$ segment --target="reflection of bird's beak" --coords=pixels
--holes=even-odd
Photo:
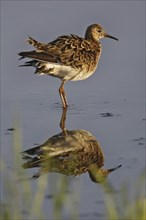
[[[113,39],[118,41],[118,39],[110,35],[105,33],[104,37]]]
[[[114,168],[109,169],[107,170],[107,174],[108,174],[114,171],[122,166],[123,165],[120,165]]]
[[[89,171],[89,175],[92,181],[96,183],[100,183],[104,182],[106,178],[108,175],[109,174],[122,166],[123,165],[121,165],[117,166],[117,167],[106,170],[102,169],[97,169],[97,167],[91,167],[94,169],[90,170]]]

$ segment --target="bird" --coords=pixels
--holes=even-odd
[[[38,172],[33,175],[32,178],[37,178],[46,173],[51,172],[55,172],[69,176],[74,176],[80,175],[86,172],[88,172],[90,178],[92,182],[99,183],[104,183],[108,175],[115,170],[121,167],[122,165],[117,166],[114,168],[107,169],[103,169],[104,163],[105,158],[101,147],[99,141],[98,142],[92,133],[87,130],[78,129],[76,130],[67,130],[67,135],[64,134],[64,132],[54,135],[42,144],[24,151],[22,153],[22,159],[26,161],[22,165],[23,169],[35,168],[39,168]]]
[[[118,39],[106,33],[100,24],[92,24],[87,27],[84,38],[78,36],[74,34],[60,36],[54,40],[48,43],[42,43],[36,40],[29,36],[26,42],[31,45],[36,49],[31,51],[24,51],[17,54],[22,57],[19,59],[29,58],[30,60],[19,66],[31,66],[35,67],[35,74],[52,76],[61,79],[62,82],[59,91],[60,96],[62,103],[63,108],[67,108],[68,104],[64,88],[64,85],[68,80],[73,81],[84,80],[91,76],[95,71],[98,65],[99,59],[101,55],[102,50],[102,46],[99,40],[102,38],[110,38],[118,41]]]

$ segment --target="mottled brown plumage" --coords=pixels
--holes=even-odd
[[[104,165],[104,156],[103,152],[99,143],[96,139],[89,131],[81,130],[74,130],[70,131],[68,129],[66,135],[62,132],[51,137],[47,141],[41,145],[34,148],[29,149],[23,152],[23,158],[27,161],[22,165],[26,169],[36,167],[40,167],[39,171],[32,177],[36,178],[48,172],[55,172],[67,175],[71,175],[75,176],[83,173],[88,172],[90,177],[92,181],[97,182],[102,182],[106,179],[107,175],[121,166],[121,165],[111,169],[106,170],[102,168]]]
[[[104,160],[105,160],[103,152],[99,142],[96,139],[89,131],[83,130],[66,130],[66,118],[67,108],[63,108],[62,114],[60,122],[60,127],[62,132],[51,137],[46,141],[42,144],[36,147],[27,150],[22,152],[23,158],[26,162],[22,165],[26,169],[30,168],[39,167],[38,171],[33,177],[38,179],[39,176],[48,172],[55,172],[67,175],[71,175],[74,176],[79,175],[83,173],[88,172],[91,180],[97,183],[102,182],[106,179],[107,175],[121,166],[121,165],[114,168],[108,169],[107,170],[102,168],[104,165]]]
[[[117,40],[118,39],[107,34],[106,33],[99,24],[91,24],[87,29],[85,34],[85,38],[79,37],[75,35],[61,36],[55,40],[47,44],[41,43],[37,41],[30,37],[27,41],[28,43],[36,48],[36,50],[25,52],[20,52],[19,55],[23,58],[27,57],[33,60],[26,62],[23,66],[34,66],[36,69],[35,73],[42,74],[50,75],[54,77],[61,78],[62,82],[59,92],[62,100],[63,107],[67,107],[67,100],[65,94],[64,87],[64,83],[69,80],[74,81],[87,79],[89,77],[94,73],[97,67],[98,63],[101,53],[102,49],[101,44],[99,41],[100,38],[107,37]]]

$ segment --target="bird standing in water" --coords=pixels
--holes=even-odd
[[[101,54],[102,48],[99,39],[106,37],[107,38],[111,38],[115,40],[119,40],[118,39],[106,33],[103,29],[99,24],[93,24],[88,26],[85,33],[85,37],[83,38],[76,35],[60,36],[55,40],[46,44],[45,43],[41,43],[37,41],[30,37],[27,41],[28,43],[37,49],[32,51],[21,52],[18,54],[22,57],[19,59],[26,58],[30,58],[31,60],[20,66],[32,66],[36,68],[35,74],[45,75],[43,74],[48,75],[59,78],[63,81],[59,89],[59,93],[61,98],[62,104],[65,109],[68,105],[67,100],[65,93],[64,86],[65,82],[69,80],[74,81],[87,79],[89,77],[94,73],[97,67],[99,59]]]

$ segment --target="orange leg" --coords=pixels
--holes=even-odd
[[[67,108],[63,108],[63,110],[60,122],[60,127],[62,130],[65,136],[67,133],[65,125],[66,119]]]
[[[59,92],[61,99],[63,107],[63,108],[67,108],[68,105],[67,100],[65,93],[64,86],[65,81],[62,81],[62,83],[59,89]]]

